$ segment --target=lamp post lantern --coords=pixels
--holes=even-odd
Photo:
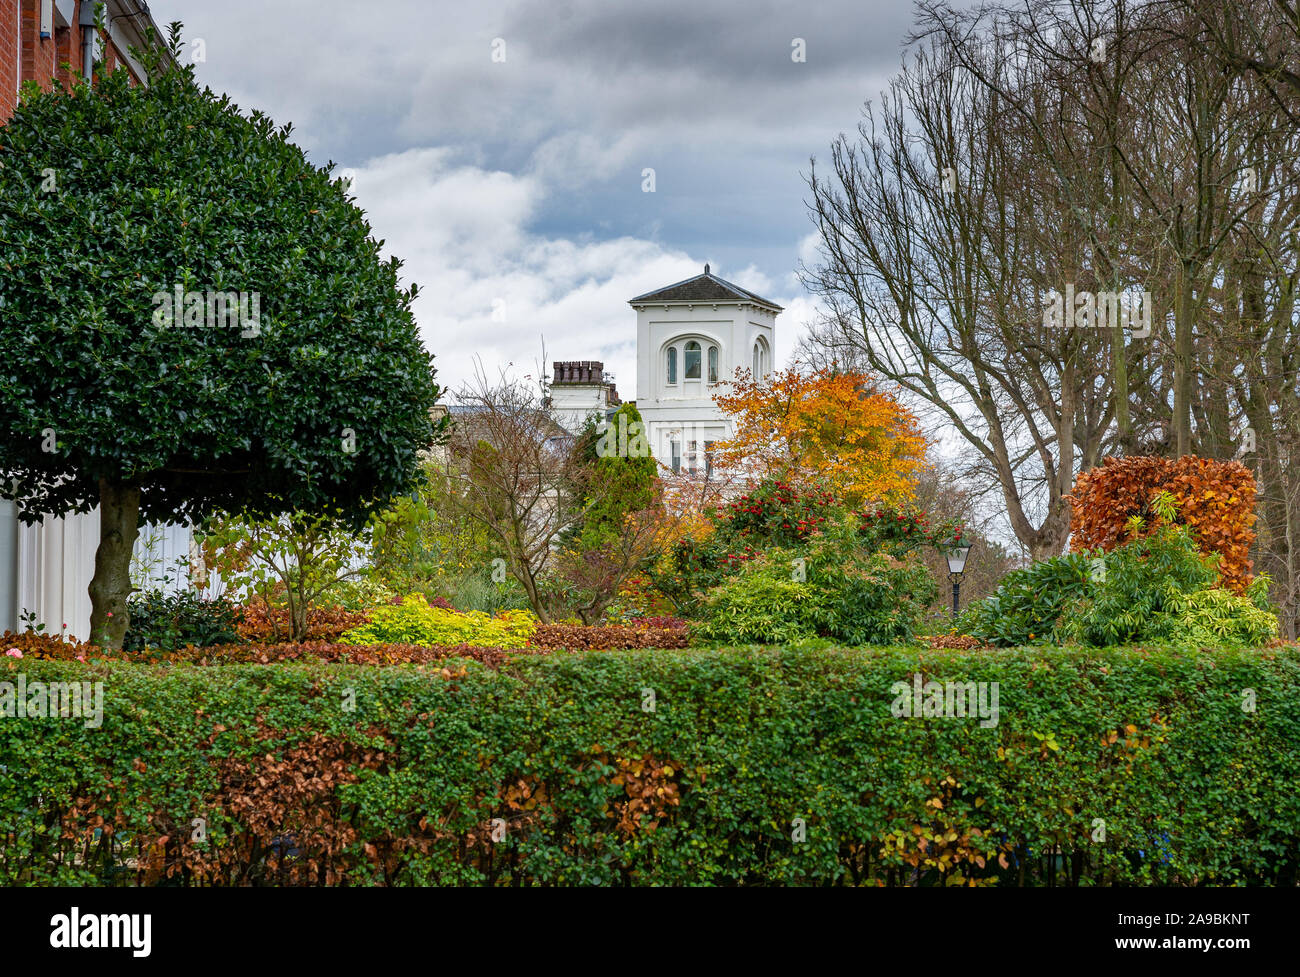
[[[963,543],[959,534],[955,539],[938,545],[946,558],[949,569],[949,576],[952,583],[952,616],[954,621],[959,612],[959,594],[960,582],[971,547],[970,543]]]

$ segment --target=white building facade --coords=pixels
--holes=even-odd
[[[712,400],[716,385],[732,379],[737,369],[748,368],[757,379],[772,373],[776,318],[783,307],[713,275],[706,263],[703,274],[633,298],[628,303],[637,311],[637,408],[643,419],[651,451],[657,461],[677,472],[706,475],[712,468],[712,445],[732,435],[732,425]]]

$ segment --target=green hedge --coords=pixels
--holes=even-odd
[[[1300,652],[1287,648],[1252,652],[1025,649],[1005,651],[834,650],[622,651],[520,657],[497,669],[457,660],[426,668],[299,664],[204,667],[10,660],[0,680],[104,682],[104,721],[96,729],[77,719],[0,719],[0,884],[910,884],[1296,883],[1300,853]],[[920,671],[928,679],[999,683],[999,722],[991,729],[970,718],[895,719],[893,685]],[[1255,711],[1241,708],[1246,689],[1254,690]]]

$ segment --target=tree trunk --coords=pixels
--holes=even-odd
[[[94,575],[88,589],[92,605],[90,641],[105,648],[120,651],[129,622],[127,602],[131,592],[130,564],[138,532],[140,493],[138,486],[121,484],[101,478],[99,482],[100,508],[100,540],[96,551]]]
[[[1122,454],[1133,454],[1133,432],[1130,414],[1126,340],[1123,328],[1122,317],[1117,317],[1117,322],[1112,332],[1112,368],[1117,436],[1117,440]],[[1120,290],[1117,286],[1114,291],[1118,295]]]
[[[1191,423],[1193,380],[1193,322],[1194,316],[1192,271],[1185,262],[1180,269],[1176,299],[1174,360],[1175,364],[1174,414],[1175,444],[1176,457],[1181,457],[1191,454]]]
[[[305,640],[308,627],[308,616],[309,602],[304,594],[296,594],[290,585],[287,595],[289,606],[291,630],[291,640],[295,642],[301,642]],[[304,572],[300,566],[298,570],[300,575]]]

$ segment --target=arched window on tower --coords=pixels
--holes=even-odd
[[[701,379],[701,345],[696,341],[688,341],[685,347],[684,356],[684,365],[685,379]]]
[[[713,383],[718,382],[719,374],[719,352],[718,347],[711,345],[708,349],[708,382]]]
[[[676,347],[669,347],[666,352],[666,383],[674,386],[677,382],[677,351]]]
[[[756,342],[753,348],[753,357],[752,368],[753,378],[757,381],[761,376],[760,347]]]

